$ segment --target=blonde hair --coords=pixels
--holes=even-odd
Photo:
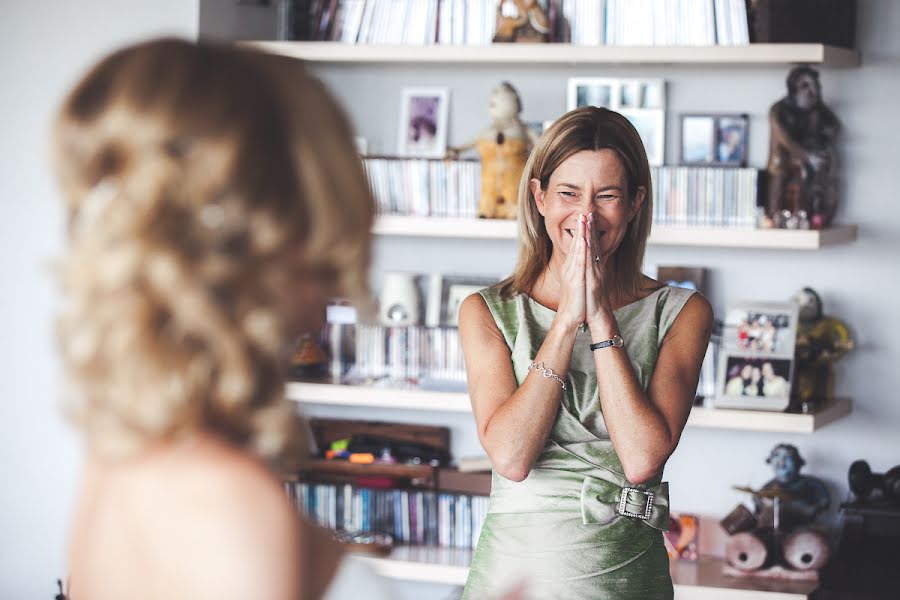
[[[518,197],[518,212],[520,247],[517,264],[512,275],[498,284],[501,295],[506,298],[519,293],[529,294],[540,275],[549,263],[553,247],[530,187],[530,180],[539,179],[541,190],[546,190],[552,173],[568,158],[577,152],[610,149],[615,151],[623,165],[627,181],[629,199],[633,204],[640,186],[646,189],[644,200],[639,210],[629,223],[625,237],[610,258],[614,277],[610,286],[619,293],[632,296],[637,295],[641,285],[641,268],[652,217],[652,186],[647,155],[638,133],[632,124],[621,114],[607,109],[587,106],[572,110],[561,117],[543,134],[530,154],[521,178]]]
[[[299,279],[358,300],[368,298],[366,279],[374,204],[345,118],[323,86],[306,73],[300,61],[216,45],[163,38],[123,49],[102,60],[74,87],[58,114],[53,133],[55,165],[67,205],[69,245],[62,267],[62,282],[68,303],[59,321],[62,355],[80,396],[74,415],[95,448],[108,455],[120,455],[192,430],[211,431],[265,458],[294,457],[299,443],[295,406],[284,398],[286,357],[298,331],[291,331],[290,322],[303,307],[285,308],[284,285]]]

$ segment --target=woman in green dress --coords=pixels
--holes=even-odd
[[[525,167],[519,193],[520,255],[511,277],[464,300],[459,318],[469,389],[480,440],[495,467],[489,511],[473,559],[463,598],[493,598],[523,581],[530,598],[671,599],[673,591],[662,533],[668,526],[668,487],[662,480],[663,465],[676,447],[690,411],[713,320],[710,304],[698,293],[663,285],[640,272],[652,216],[650,171],[644,147],[635,128],[620,113],[585,106],[565,114],[540,138]]]

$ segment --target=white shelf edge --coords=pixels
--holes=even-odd
[[[747,430],[752,431],[807,434],[812,433],[828,424],[852,413],[852,401],[848,398],[844,397],[835,399],[818,412],[813,414],[786,413],[749,410],[721,409],[698,407],[692,409],[687,425],[692,427]]]
[[[287,386],[286,395],[288,399],[301,403],[347,406],[360,406],[414,410],[453,412],[472,412],[468,394],[462,393],[396,389],[362,385],[350,385],[323,383],[289,382]]]
[[[747,230],[718,228],[653,226],[648,243],[652,245],[674,245],[678,246],[808,250],[816,250],[827,246],[851,242],[857,239],[857,225],[836,225],[824,230],[751,229]],[[513,240],[518,239],[518,224],[515,220],[417,217],[390,215],[378,216],[372,232],[377,235],[423,237]]]
[[[291,400],[305,404],[384,408],[444,412],[471,412],[470,400],[467,393],[425,391],[386,388],[363,385],[350,385],[323,383],[290,382],[287,386],[286,396]],[[802,414],[747,410],[721,409],[693,407],[687,423],[688,427],[744,430],[766,432],[809,434],[851,413],[852,401],[848,398],[838,398],[826,406],[822,411],[812,414]]]
[[[674,64],[713,65],[815,64],[831,67],[852,67],[860,65],[860,56],[858,51],[820,44],[752,44],[740,46],[576,46],[569,44],[494,44],[482,46],[460,46],[442,45],[408,46],[358,45],[330,42],[271,41],[249,41],[240,43],[269,52],[320,63],[388,63],[541,64]]]
[[[792,582],[783,583],[764,581],[763,585],[784,589],[754,589],[754,581],[749,579],[730,579],[721,574],[722,559],[703,557],[697,563],[674,562],[671,569],[676,600],[805,600],[816,586],[812,584]],[[432,547],[398,546],[386,557],[360,555],[380,576],[393,579],[462,586],[466,583],[472,551],[467,549]]]

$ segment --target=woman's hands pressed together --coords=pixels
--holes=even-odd
[[[606,270],[605,264],[607,256],[602,255],[596,250],[593,213],[579,215],[571,245],[560,275],[560,297],[557,315],[574,328],[583,323],[602,336],[611,337],[617,333],[608,292],[605,282]]]

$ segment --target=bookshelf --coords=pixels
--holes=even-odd
[[[301,404],[328,405],[355,407],[389,408],[406,410],[466,413],[472,411],[468,395],[463,392],[420,391],[413,388],[403,389],[365,385],[293,382],[287,385],[287,397]],[[852,413],[852,401],[848,398],[839,398],[827,404],[818,412],[806,414],[746,410],[718,409],[697,406],[693,408],[687,424],[690,427],[767,432],[809,434]]]
[[[727,577],[721,574],[723,563],[721,559],[705,557],[696,562],[681,561],[672,563],[671,568],[676,600],[808,600],[818,584],[806,582],[746,580]],[[368,556],[363,557],[381,576],[394,579],[461,586],[465,584],[473,552],[468,549],[431,547],[400,546],[393,549],[389,555],[384,557]]]
[[[857,239],[857,225],[836,225],[826,230],[749,229],[706,228],[653,226],[648,243],[652,245],[760,249],[811,250],[852,242]],[[384,215],[379,217],[373,228],[374,234],[389,236],[426,237],[507,240],[513,240],[518,238],[517,222],[512,220],[443,218]]]
[[[419,64],[425,63],[446,64],[520,64],[525,65],[546,64],[589,65],[616,64],[630,65],[671,64],[704,66],[725,65],[737,66],[809,64],[835,68],[855,67],[861,63],[858,51],[820,44],[752,44],[740,46],[579,46],[567,44],[497,44],[486,46],[463,46],[440,45],[418,46],[381,46],[344,44],[332,42],[266,41],[252,41],[245,44],[270,52],[314,62],[330,63]]]

